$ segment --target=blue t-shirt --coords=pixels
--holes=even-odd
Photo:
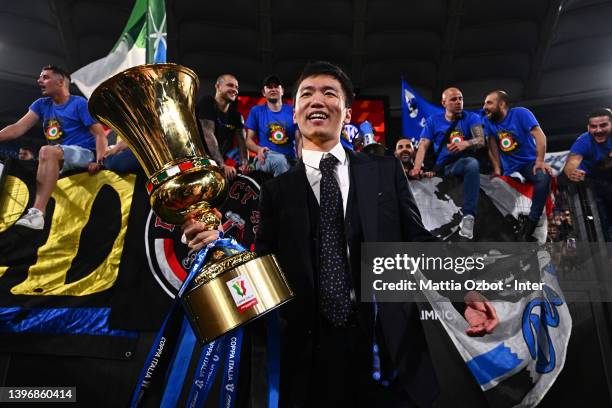
[[[464,155],[464,152],[456,153],[451,153],[447,151],[446,144],[466,140],[472,139],[471,128],[475,126],[482,126],[482,121],[479,116],[471,112],[463,111],[463,115],[456,125],[454,130],[450,134],[448,141],[441,149],[436,161],[436,165],[442,163],[449,157],[460,155]],[[442,113],[431,115],[427,120],[425,126],[422,131],[420,137],[433,141],[434,147],[434,152],[438,151],[440,143],[444,141],[446,132],[453,122],[447,120],[443,111]]]
[[[494,137],[497,144],[504,175],[509,175],[536,161],[537,155],[535,138],[530,134],[531,130],[539,124],[532,112],[525,108],[521,107],[516,107],[509,110],[505,118],[500,123],[494,123],[484,117],[485,133],[486,137]]]
[[[582,160],[578,168],[585,171],[589,175],[593,175],[597,162],[607,157],[612,149],[612,137],[609,137],[605,143],[597,143],[591,135],[587,132],[585,132],[576,139],[570,149],[570,153],[577,154],[582,156]]]
[[[42,121],[44,136],[50,144],[57,145],[74,145],[95,151],[95,138],[88,128],[96,122],[91,116],[87,108],[87,100],[80,96],[71,95],[66,103],[57,106],[50,97],[39,98],[30,105],[29,109],[39,116]]]
[[[296,127],[293,121],[293,110],[292,106],[284,104],[279,112],[274,112],[269,109],[266,103],[256,106],[252,108],[245,123],[246,128],[255,131],[258,136],[260,146],[269,148],[271,150],[285,155],[291,158],[295,158],[294,138]]]

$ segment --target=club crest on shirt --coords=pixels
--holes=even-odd
[[[450,143],[457,143],[461,142],[465,140],[463,135],[461,131],[459,130],[453,130],[455,131],[451,132],[449,139]]]
[[[507,153],[511,152],[517,149],[519,143],[514,139],[513,135],[508,132],[504,131],[500,131],[498,134],[499,142],[499,147],[502,152]]]
[[[55,119],[49,119],[45,130],[45,136],[48,140],[53,141],[55,141],[61,138],[63,134],[59,121]]]
[[[285,128],[277,123],[269,125],[269,141],[277,145],[279,145],[287,143],[288,139]]]

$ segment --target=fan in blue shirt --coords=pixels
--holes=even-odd
[[[471,149],[484,147],[484,134],[480,117],[472,112],[463,111],[463,96],[460,90],[456,88],[448,88],[443,93],[441,102],[445,109],[444,113],[436,114],[429,117],[421,134],[419,145],[413,169],[408,173],[411,178],[417,178],[432,173],[422,173],[422,167],[425,155],[432,141],[436,158],[436,167],[434,171],[443,175],[462,177],[464,183],[463,188],[464,204],[462,209],[464,216],[460,224],[459,235],[469,239],[473,239],[473,230],[478,203],[480,184],[480,168],[478,160],[471,155]]]
[[[36,230],[43,230],[46,206],[56,185],[60,172],[80,168],[87,168],[92,174],[100,170],[103,157],[106,152],[107,140],[102,126],[91,117],[87,108],[87,102],[83,97],[71,95],[69,91],[70,76],[66,71],[56,66],[50,65],[43,67],[37,82],[41,90],[43,96],[30,105],[28,112],[16,122],[0,130],[0,142],[20,137],[41,120],[48,145],[42,147],[39,154],[39,162],[37,170],[37,185],[36,196],[32,207],[14,224]]]
[[[252,108],[245,123],[247,134],[246,144],[248,149],[258,155],[255,164],[255,169],[277,176],[287,171],[296,157],[296,151],[300,150],[300,139],[299,132],[293,120],[293,107],[282,103],[283,89],[280,79],[273,75],[264,79],[262,86],[262,93],[267,102]]]
[[[534,241],[533,234],[543,211],[550,189],[552,169],[543,162],[546,151],[546,137],[533,114],[527,109],[522,107],[510,108],[508,96],[506,92],[498,90],[490,93],[486,96],[483,108],[486,115],[484,122],[485,133],[489,141],[489,146],[493,163],[494,175],[510,175],[517,172],[534,185],[531,208],[526,221],[522,226],[518,238],[522,241]]]
[[[588,175],[593,181],[602,228],[606,241],[612,241],[612,173],[609,167],[612,162],[612,112],[606,108],[600,108],[589,113],[588,117],[587,131],[578,137],[571,148],[569,156],[563,171],[572,182],[581,182]]]
[[[586,175],[595,177],[599,176],[598,165],[604,159],[612,155],[612,139],[610,136],[612,129],[612,114],[609,109],[602,108],[589,113],[587,129],[588,131],[579,136],[571,147],[569,157],[564,168],[564,172],[570,180],[577,182],[582,181]]]

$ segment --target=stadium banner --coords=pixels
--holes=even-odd
[[[60,178],[47,208],[45,227],[41,232],[13,225],[34,201],[36,181],[36,162],[12,161],[6,167],[0,202],[0,339],[0,352],[18,352],[26,350],[45,354],[95,356],[122,359],[135,343],[139,332],[158,330],[174,296],[194,260],[195,253],[179,241],[182,235],[181,227],[163,223],[150,209],[142,175],[119,175],[106,170],[92,176],[85,172],[71,173]],[[227,200],[221,208],[226,235],[234,237],[247,248],[251,247],[259,219],[257,211],[260,184],[250,177],[240,176],[230,186]]]

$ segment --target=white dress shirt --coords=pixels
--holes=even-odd
[[[330,154],[337,158],[339,162],[335,170],[335,176],[341,191],[343,206],[343,211],[346,216],[346,212],[350,182],[348,157],[340,142],[327,153],[324,152],[302,149],[302,159],[305,165],[307,179],[318,202],[320,203],[320,183],[322,175],[319,165],[322,158]]]

